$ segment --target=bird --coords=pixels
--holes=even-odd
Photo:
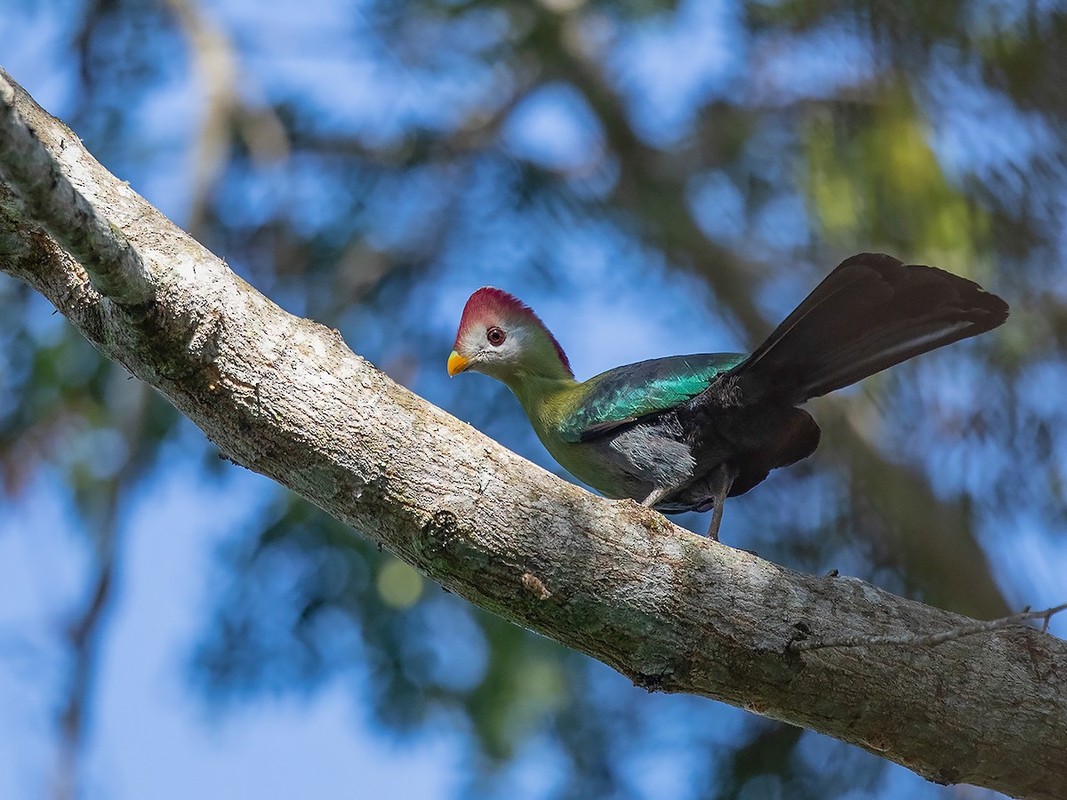
[[[488,286],[477,289],[465,303],[447,368],[450,378],[467,371],[479,372],[503,382],[514,393],[549,454],[572,475],[610,499],[631,499],[665,514],[713,511],[707,535],[717,541],[726,498],[744,494],[767,478],[770,471],[810,457],[820,442],[820,427],[801,404],[847,386],[918,355],[994,329],[1008,319],[1008,304],[972,281],[935,267],[906,264],[887,254],[861,253],[842,261],[752,353],[705,353],[657,358],[618,367],[578,382],[561,345],[531,308],[504,290]]]

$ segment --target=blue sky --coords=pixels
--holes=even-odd
[[[334,686],[305,698],[297,696],[267,698],[220,713],[212,712],[188,682],[188,663],[213,595],[204,579],[218,571],[214,560],[220,547],[263,501],[264,478],[233,469],[221,480],[205,481],[190,464],[151,482],[139,495],[131,517],[122,526],[126,541],[113,613],[108,620],[92,714],[86,776],[87,798],[229,798],[235,797],[348,796],[347,787],[362,787],[372,796],[395,795],[429,800],[456,796],[462,763],[456,742],[442,733],[398,742],[377,732],[347,686]],[[52,718],[64,661],[54,633],[80,592],[83,562],[62,494],[45,479],[0,515],[0,708],[0,798],[25,798],[46,796],[54,757]],[[172,447],[174,460],[181,463],[184,455]]]

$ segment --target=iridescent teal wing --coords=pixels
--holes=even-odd
[[[714,378],[738,365],[748,357],[742,354],[721,353],[678,356],[650,360],[620,367],[593,377],[587,382],[591,387],[579,406],[562,420],[560,430],[563,440],[571,442],[586,441],[650,415],[668,410],[700,394]]]

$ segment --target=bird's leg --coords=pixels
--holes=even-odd
[[[723,513],[724,497],[717,497],[715,503],[712,514],[712,518],[707,532],[707,536],[716,541],[720,540],[718,534],[721,523]]]
[[[737,475],[737,470],[732,466],[725,464],[721,464],[713,471],[711,484],[713,494],[714,506],[711,520],[707,534],[709,538],[718,541],[719,528],[721,523],[725,501],[732,485]]]
[[[652,509],[669,491],[669,487],[657,487],[643,500],[641,501],[641,505]]]

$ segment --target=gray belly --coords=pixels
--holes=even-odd
[[[819,428],[804,410],[788,406],[718,407],[683,407],[632,425],[579,445],[597,449],[598,483],[589,483],[610,498],[644,501],[656,488],[669,490],[654,507],[664,513],[710,509],[714,494],[713,479],[719,465],[727,463],[738,472],[728,496],[743,494],[766,478],[771,469],[791,464],[811,454],[819,442]]]
[[[692,479],[695,467],[695,461],[689,447],[681,438],[681,427],[661,418],[656,421],[627,428],[599,443],[607,460],[617,473],[619,488],[625,487],[623,495],[642,502],[656,487],[679,487]],[[673,509],[668,502],[656,505],[661,510],[685,510],[690,506],[683,506]]]

